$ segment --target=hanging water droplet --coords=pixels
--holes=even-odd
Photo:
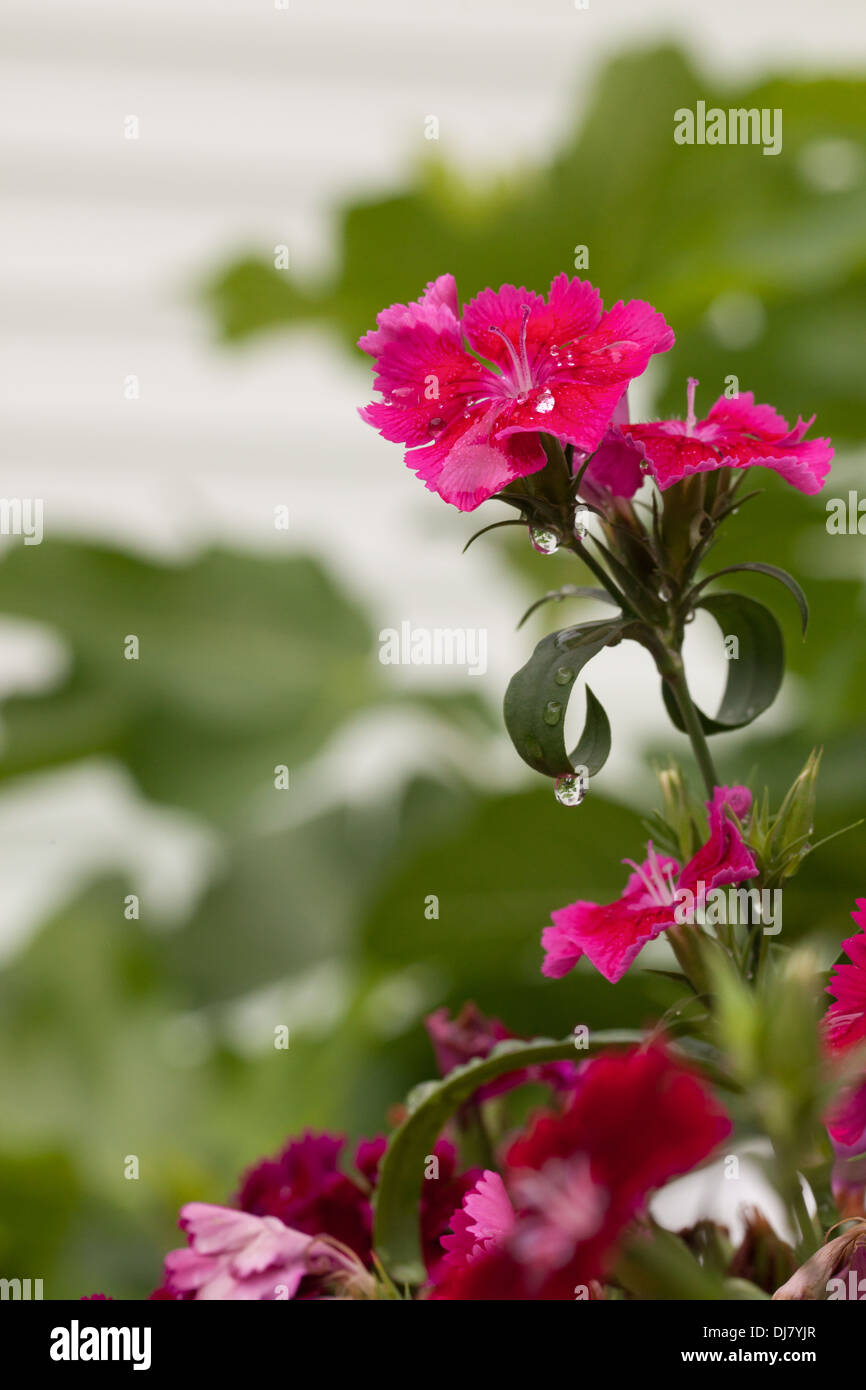
[[[661,600],[665,602],[670,600],[673,592],[670,585],[666,581],[662,581],[658,588],[658,595]]]
[[[686,614],[684,619],[685,623],[690,623],[694,622],[696,615],[695,610],[689,610]]]
[[[559,685],[568,685],[574,678],[574,673],[569,667],[559,667],[554,674],[554,681]]]
[[[554,792],[557,801],[564,806],[577,806],[583,801],[587,788],[587,781],[583,772],[571,772],[560,775],[555,781]]]
[[[559,549],[561,537],[552,527],[535,526],[530,528],[529,534],[532,545],[537,552],[546,555],[555,553]]]
[[[588,508],[582,505],[575,506],[573,522],[573,527],[575,536],[582,539],[587,535],[587,520],[590,514]]]
[[[640,471],[645,474],[650,473],[650,465],[647,459],[642,459],[639,465]]]
[[[553,727],[560,721],[562,713],[562,704],[557,701],[551,701],[546,704],[543,715],[544,723]]]
[[[555,398],[550,390],[546,389],[538,399],[535,405],[535,410],[540,413],[547,413],[553,410],[555,403]]]

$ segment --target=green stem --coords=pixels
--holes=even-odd
[[[635,616],[633,607],[604,569],[593,558],[588,552],[580,539],[576,537],[567,545],[585,564],[614,599],[626,616]]]
[[[695,758],[704,781],[709,797],[713,797],[715,789],[719,784],[713,761],[697,710],[691,697],[680,653],[673,653],[667,671],[662,674],[675,695]]]

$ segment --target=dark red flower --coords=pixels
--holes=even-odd
[[[295,1230],[311,1235],[327,1234],[342,1242],[367,1263],[371,1254],[372,1216],[367,1186],[345,1174],[337,1164],[346,1142],[343,1136],[307,1133],[299,1139],[291,1141],[276,1158],[263,1160],[245,1173],[236,1201],[241,1210],[258,1216],[274,1216]]]
[[[642,1210],[650,1192],[701,1162],[731,1130],[730,1122],[700,1079],[659,1045],[617,1054],[607,1053],[585,1064],[576,1092],[564,1114],[542,1114],[507,1152],[504,1184],[492,1173],[485,1173],[451,1223],[455,1234],[444,1241],[446,1253],[431,1296],[447,1300],[564,1300],[592,1296],[593,1282],[604,1277],[623,1229]]]

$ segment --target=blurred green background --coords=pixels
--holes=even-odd
[[[187,916],[158,930],[124,915],[125,878],[94,881],[42,925],[0,974],[0,1266],[42,1276],[54,1297],[102,1289],[119,1297],[144,1297],[155,1284],[184,1199],[227,1200],[243,1167],[307,1124],[365,1134],[383,1129],[388,1107],[433,1070],[420,1019],[430,1008],[471,998],[522,1034],[566,1035],[579,1020],[595,1027],[641,1025],[670,999],[662,979],[636,969],[615,989],[587,970],[555,983],[541,979],[538,934],[551,909],[577,897],[616,897],[622,882],[621,857],[638,853],[646,804],[617,805],[596,788],[580,811],[563,811],[542,779],[487,796],[440,755],[432,731],[424,777],[414,775],[364,806],[341,800],[338,774],[320,811],[272,792],[272,767],[286,763],[293,781],[358,713],[420,704],[436,729],[492,746],[505,740],[494,701],[432,688],[395,694],[378,662],[376,634],[362,604],[318,557],[267,558],[216,550],[186,564],[159,564],[93,545],[47,538],[38,558],[15,548],[0,563],[0,612],[54,629],[72,654],[70,668],[53,691],[4,701],[6,783],[99,755],[122,765],[147,800],[189,813],[214,831],[218,848],[207,888]],[[350,351],[383,304],[414,298],[432,275],[453,270],[463,298],[504,281],[543,289],[581,243],[590,247],[589,275],[608,301],[639,295],[662,309],[678,336],[657,383],[660,412],[683,413],[685,376],[699,376],[706,406],[730,374],[790,417],[812,414],[840,451],[829,488],[811,500],[769,477],[766,496],[744,509],[717,550],[717,565],[758,559],[791,569],[808,591],[813,621],[804,645],[788,596],[743,580],[781,615],[796,685],[795,718],[781,735],[768,717],[746,739],[716,745],[724,775],[756,774],[779,798],[815,743],[824,746],[817,834],[831,834],[864,814],[866,652],[862,538],[826,535],[823,502],[858,486],[864,461],[866,360],[866,81],[778,79],[716,92],[673,47],[625,53],[600,72],[583,114],[559,149],[479,195],[443,159],[424,163],[403,193],[343,207],[336,274],[318,287],[274,271],[266,254],[227,265],[204,286],[203,301],[227,353],[243,354],[247,339],[317,320]],[[786,902],[785,933],[841,937],[856,896],[866,893],[863,828],[836,839],[808,860]],[[749,147],[681,148],[671,140],[672,110],[696,104],[783,108],[784,154],[772,159]],[[494,538],[530,598],[576,577],[560,559],[543,562],[503,532]],[[117,660],[124,633],[138,633],[146,661]],[[525,633],[526,651],[560,616],[548,608]],[[140,1157],[140,1181],[126,1182],[117,1154]],[[287,1053],[271,1044],[277,1023],[292,1030]],[[424,917],[427,895],[438,895],[439,919]]]

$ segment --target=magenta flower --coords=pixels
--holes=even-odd
[[[835,999],[826,1012],[824,1023],[827,1045],[833,1053],[843,1053],[858,1045],[866,1042],[866,898],[857,899],[857,910],[850,915],[860,929],[858,933],[842,942],[842,948],[849,957],[849,962],[834,966],[826,991]]]
[[[426,1017],[425,1026],[433,1048],[440,1074],[445,1077],[455,1068],[477,1058],[486,1058],[499,1042],[517,1037],[498,1018],[485,1016],[472,1001],[468,1001],[453,1019],[444,1006]],[[572,1062],[558,1062],[522,1069],[509,1073],[479,1088],[472,1099],[482,1101],[529,1082],[547,1084],[557,1089],[570,1087],[574,1082],[577,1067]]]
[[[643,1208],[650,1192],[704,1160],[730,1131],[730,1121],[695,1075],[658,1046],[599,1056],[582,1067],[580,1083],[565,1112],[541,1114],[507,1152],[504,1178],[487,1170],[452,1218],[452,1235],[442,1240],[446,1253],[432,1294],[438,1300],[573,1300],[578,1283],[591,1292],[594,1281],[603,1278],[624,1228]]]
[[[657,854],[650,842],[647,859],[640,865],[624,859],[633,869],[620,900],[603,905],[581,900],[550,914],[554,925],[543,930],[542,943],[546,953],[542,973],[557,979],[570,971],[584,954],[611,983],[619,980],[645,944],[684,918],[679,913],[691,894],[697,905],[711,888],[743,882],[757,872],[756,864],[728,810],[741,819],[751,806],[751,793],[743,786],[716,788],[712,801],[708,802],[709,838],[682,870],[675,859]]]
[[[502,1247],[514,1231],[516,1223],[516,1213],[501,1176],[494,1171],[485,1170],[475,1185],[466,1193],[461,1208],[453,1213],[450,1222],[451,1231],[442,1237],[441,1244],[445,1252],[444,1263],[449,1269],[460,1269],[485,1254]]]
[[[851,914],[861,931],[841,943],[850,961],[833,967],[827,991],[834,999],[824,1018],[824,1036],[827,1049],[831,1056],[840,1057],[854,1049],[866,1046],[866,898],[857,899],[857,910]],[[841,1209],[862,1211],[866,1184],[866,1080],[846,1089],[826,1123],[836,1156],[832,1179],[833,1190]]]
[[[552,282],[548,299],[526,289],[504,284],[497,293],[487,288],[459,312],[455,278],[446,274],[429,283],[419,302],[392,305],[377,316],[377,328],[360,339],[359,346],[376,360],[375,388],[383,397],[359,412],[387,439],[407,446],[406,461],[430,489],[463,511],[472,510],[514,480],[542,469],[547,461],[540,434],[552,435],[586,454],[596,449],[629,382],[644,371],[652,354],[670,349],[675,337],[662,316],[644,301],[619,302],[605,313],[599,293],[592,285],[562,273]]]
[[[753,393],[747,391],[732,399],[720,396],[705,419],[697,420],[694,411],[696,380],[689,377],[686,420],[674,419],[648,424],[625,424],[621,432],[641,448],[654,478],[662,492],[691,474],[727,467],[741,469],[757,466],[769,467],[803,493],[818,493],[828,473],[834,452],[829,438],[804,439],[815,417],[804,423],[801,417],[793,428],[769,405],[755,405]]]
[[[373,1280],[353,1252],[331,1240],[293,1230],[273,1216],[259,1217],[227,1208],[203,1203],[189,1203],[181,1209],[179,1225],[187,1233],[188,1247],[170,1252],[166,1257],[161,1296],[208,1301],[223,1300],[242,1301],[294,1299],[304,1278],[316,1280],[316,1287],[357,1297],[370,1296],[374,1288]]]
[[[580,488],[581,494],[596,505],[604,507],[610,497],[631,498],[642,484],[645,458],[643,449],[624,433],[629,423],[628,395],[626,391],[615,409],[610,425],[584,471]],[[586,459],[586,455],[575,454],[573,465],[576,472]]]

